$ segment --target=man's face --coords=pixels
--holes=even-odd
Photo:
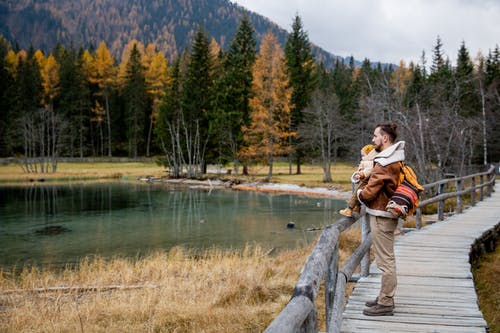
[[[375,149],[377,152],[381,152],[383,149],[384,142],[384,138],[386,135],[382,133],[379,127],[377,127],[374,132],[372,142],[375,147]]]

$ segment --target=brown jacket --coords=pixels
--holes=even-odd
[[[393,194],[397,187],[401,170],[399,161],[404,161],[404,142],[400,141],[377,155],[374,160],[375,164],[367,184],[363,190],[358,191],[358,200],[365,204],[370,215],[381,216],[391,218],[395,218],[392,214],[386,211],[386,206],[390,198]]]
[[[366,204],[367,208],[381,211],[385,211],[385,209],[390,197],[392,196],[398,185],[400,170],[400,162],[395,162],[384,167],[377,163],[373,169],[367,185],[359,195],[359,199]]]

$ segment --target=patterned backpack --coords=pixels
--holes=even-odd
[[[416,175],[413,169],[409,166],[402,162],[400,162],[401,171],[400,176],[396,190],[390,199],[386,207],[386,211],[390,212],[396,217],[406,219],[406,217],[414,214],[419,204],[419,195],[424,189],[419,183]]]

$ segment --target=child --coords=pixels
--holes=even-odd
[[[360,212],[360,204],[357,197],[357,193],[358,189],[363,189],[366,185],[371,174],[373,167],[373,163],[374,157],[379,153],[374,150],[375,146],[370,144],[364,146],[361,150],[361,160],[357,170],[351,177],[351,181],[358,184],[353,193],[348,203],[348,207],[339,211],[340,214],[351,218],[353,212],[358,213]]]

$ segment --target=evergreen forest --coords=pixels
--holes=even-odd
[[[418,63],[400,63],[396,66],[383,66],[366,59],[359,65],[339,58],[330,67],[313,55],[312,46],[299,16],[294,17],[284,44],[271,31],[259,38],[249,18],[243,15],[234,34],[222,45],[200,23],[185,51],[168,56],[161,46],[152,42],[129,38],[118,57],[103,40],[94,47],[76,47],[72,44],[57,44],[50,52],[33,48],[23,49],[0,36],[0,156],[20,158],[26,172],[56,172],[59,157],[118,156],[138,157],[153,156],[169,169],[170,175],[194,177],[204,173],[208,164],[230,165],[236,174],[246,173],[249,165],[262,162],[269,167],[269,177],[273,176],[273,162],[288,161],[291,173],[301,173],[301,164],[310,162],[322,164],[325,181],[332,181],[330,166],[340,160],[358,161],[360,148],[371,141],[374,126],[379,122],[393,121],[397,123],[401,140],[406,140],[407,159],[425,181],[450,173],[458,175],[500,160],[500,132],[496,130],[500,121],[500,51],[498,44],[487,53],[472,56],[465,43],[459,45],[454,64],[443,55],[443,44],[438,36],[431,55],[422,54]]]

